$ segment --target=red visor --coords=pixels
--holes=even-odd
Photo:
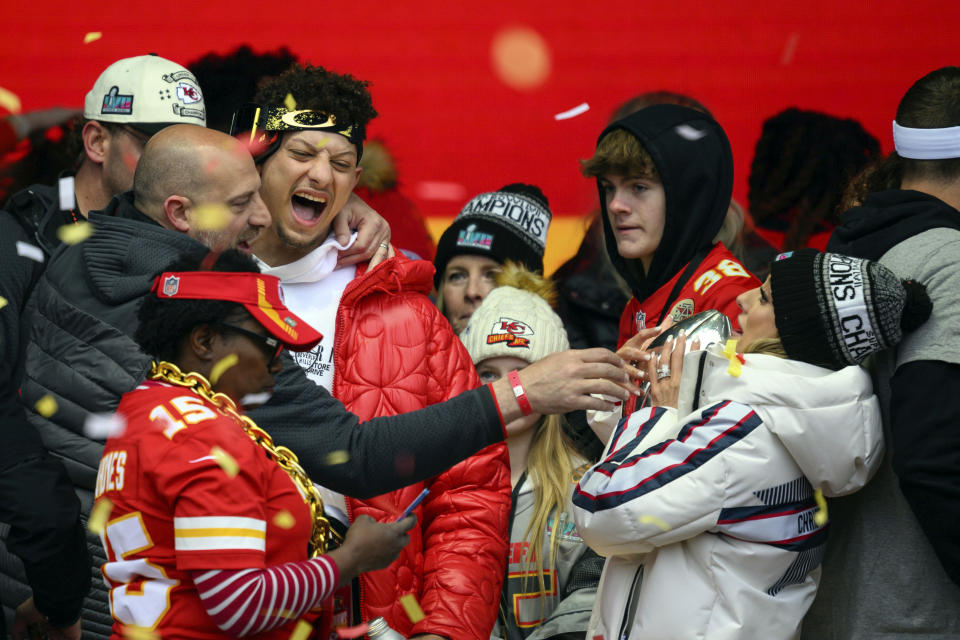
[[[151,289],[159,298],[171,299],[219,300],[242,304],[249,313],[260,322],[266,330],[293,351],[308,351],[322,339],[322,335],[302,319],[291,312],[283,303],[279,279],[274,276],[250,272],[231,272],[197,271],[193,272],[165,272],[156,278]]]

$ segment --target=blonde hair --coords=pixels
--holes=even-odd
[[[756,340],[749,344],[743,349],[742,353],[752,353],[769,355],[785,359],[789,358],[784,348],[780,338],[762,338]]]
[[[524,581],[536,574],[541,597],[545,597],[548,589],[554,582],[551,577],[556,571],[556,556],[563,533],[556,530],[560,524],[558,517],[564,510],[567,493],[571,485],[577,456],[576,450],[564,431],[565,421],[562,415],[546,415],[541,417],[533,427],[534,431],[526,459],[527,474],[534,488],[534,505],[531,519],[522,537],[532,552],[525,558]],[[557,297],[556,286],[552,280],[529,270],[522,265],[506,260],[496,278],[496,287],[507,286],[534,293],[554,307]],[[541,549],[552,515],[554,522],[550,534],[549,555],[544,559]]]
[[[535,426],[535,430],[527,458],[527,473],[534,487],[534,506],[531,519],[522,539],[532,552],[527,556],[524,571],[524,585],[531,574],[536,574],[541,597],[546,596],[548,586],[553,584],[552,576],[556,573],[556,556],[562,536],[558,529],[561,524],[558,517],[564,510],[566,495],[573,478],[575,449],[563,429],[565,421],[562,415],[547,415],[542,417]],[[550,532],[549,555],[545,560],[540,551],[552,515],[553,526]],[[545,604],[541,598],[541,607]]]

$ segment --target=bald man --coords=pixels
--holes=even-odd
[[[218,131],[186,125],[178,125],[166,129],[155,135],[147,145],[134,179],[134,207],[165,228],[187,234],[212,249],[221,250],[234,247],[249,253],[250,245],[271,222],[269,213],[259,194],[260,178],[249,151],[235,139]]]

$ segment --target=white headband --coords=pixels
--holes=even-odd
[[[896,152],[902,157],[911,159],[928,160],[934,160],[960,158],[960,126],[956,126],[944,128],[911,128],[902,126],[893,120],[893,135]]]

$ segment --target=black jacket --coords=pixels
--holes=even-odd
[[[960,585],[960,520],[957,507],[960,502],[960,401],[960,365],[940,360],[916,360],[900,365],[890,379],[890,441],[886,444],[892,452],[892,465],[902,491],[942,565],[955,584]],[[898,244],[923,232],[935,229],[960,230],[960,212],[932,195],[910,190],[891,190],[869,194],[863,205],[844,213],[826,248],[830,251],[877,260]],[[931,287],[938,283],[924,283]]]
[[[47,448],[63,457],[88,514],[103,443],[83,436],[83,424],[90,413],[113,412],[122,394],[133,389],[145,376],[150,359],[141,353],[131,337],[137,325],[136,310],[156,274],[184,253],[206,253],[206,248],[189,237],[160,227],[136,210],[130,193],[115,197],[103,214],[90,214],[95,233],[81,244],[63,248],[50,262],[32,297],[33,327],[28,346],[22,399],[28,408],[45,394],[53,395],[61,409],[48,419],[32,411],[29,416],[42,435]],[[291,448],[314,481],[343,494],[361,498],[382,494],[431,477],[504,437],[503,429],[493,397],[486,388],[466,392],[447,402],[409,414],[375,419],[357,430],[358,419],[324,389],[310,381],[292,359],[286,356],[271,401],[248,414],[278,442]],[[109,635],[105,591],[97,584],[94,600],[84,607],[84,629]],[[413,451],[413,470],[399,469],[394,460],[398,451]],[[326,458],[333,451],[346,451],[349,457],[346,463],[330,466]],[[104,561],[102,549],[96,549],[95,567]]]
[[[58,626],[70,625],[79,616],[83,597],[88,591],[91,578],[90,561],[84,541],[79,502],[61,462],[47,453],[35,429],[28,423],[25,412],[18,400],[18,387],[23,368],[23,350],[30,324],[22,321],[26,301],[46,263],[21,255],[24,245],[42,246],[48,254],[58,243],[55,229],[64,223],[64,214],[59,210],[56,187],[35,186],[14,196],[0,215],[0,360],[0,426],[3,445],[0,449],[0,519],[4,524],[5,549],[0,562],[0,593],[5,607],[12,609],[32,594],[39,610]],[[0,617],[0,633],[4,623]]]

